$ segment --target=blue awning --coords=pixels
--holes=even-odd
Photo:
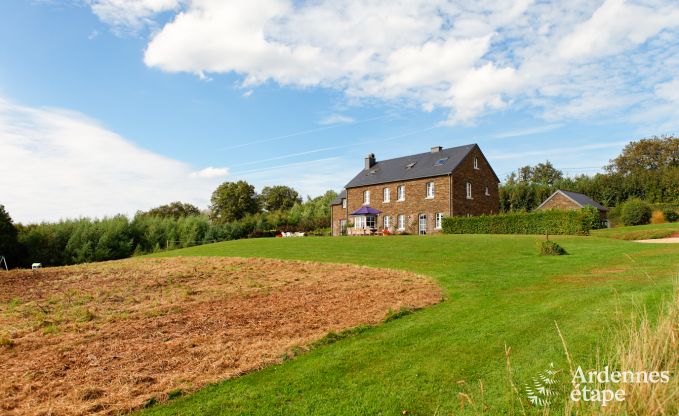
[[[363,206],[349,215],[377,215],[381,213],[382,211],[377,210],[368,206]]]

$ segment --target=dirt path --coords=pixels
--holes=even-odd
[[[639,240],[635,240],[636,242],[643,243],[662,244],[675,243],[679,243],[679,237],[672,237],[668,238],[655,239]]]
[[[424,307],[441,301],[441,289],[428,278],[403,272],[362,267],[273,260],[203,257],[199,258],[138,259],[87,265],[44,269],[35,273],[28,270],[0,272],[0,414],[18,415],[53,414],[116,414],[138,408],[150,400],[162,401],[179,391],[190,392],[208,383],[236,376],[281,361],[285,354],[305,346],[330,332],[380,322],[390,310]]]

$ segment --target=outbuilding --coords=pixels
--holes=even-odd
[[[593,207],[599,211],[601,221],[606,221],[608,209],[588,196],[583,194],[570,191],[561,190],[557,190],[542,203],[536,210],[560,209],[564,210],[575,209],[581,209],[589,206]]]

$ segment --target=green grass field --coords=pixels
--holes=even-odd
[[[569,256],[543,257],[536,253],[537,236],[446,235],[438,236],[363,237],[238,240],[163,253],[158,256],[225,256],[264,257],[358,264],[406,270],[432,276],[446,289],[446,302],[387,323],[330,345],[322,346],[281,365],[207,387],[198,392],[143,411],[151,415],[198,414],[247,414],[272,415],[323,414],[415,414],[422,415],[477,414],[470,407],[460,408],[460,392],[471,395],[477,404],[482,400],[488,407],[488,414],[518,414],[518,402],[510,392],[505,362],[505,345],[510,347],[514,379],[519,387],[553,362],[561,369],[567,368],[562,346],[554,324],[558,322],[577,365],[593,366],[598,352],[609,345],[619,323],[643,306],[652,312],[664,297],[669,296],[679,268],[679,245],[650,245],[599,237],[552,237],[569,252]],[[483,382],[483,401],[478,382]]]
[[[592,231],[592,236],[614,238],[628,240],[655,239],[668,237],[679,232],[679,222],[674,223],[652,224],[637,226],[620,227],[597,230]]]

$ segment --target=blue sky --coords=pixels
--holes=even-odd
[[[379,160],[426,151],[431,147],[479,143],[501,178],[522,165],[549,160],[570,174],[595,173],[628,142],[645,136],[676,133],[679,106],[679,7],[673,1],[574,1],[562,2],[500,1],[471,6],[455,1],[294,2],[282,0],[259,0],[246,3],[211,0],[120,0],[26,1],[0,1],[0,41],[0,200],[16,220],[25,222],[128,213],[180,199],[206,208],[211,191],[222,181],[244,179],[258,186],[285,184],[313,197],[329,189],[339,190],[362,167],[364,155],[373,151]]]

